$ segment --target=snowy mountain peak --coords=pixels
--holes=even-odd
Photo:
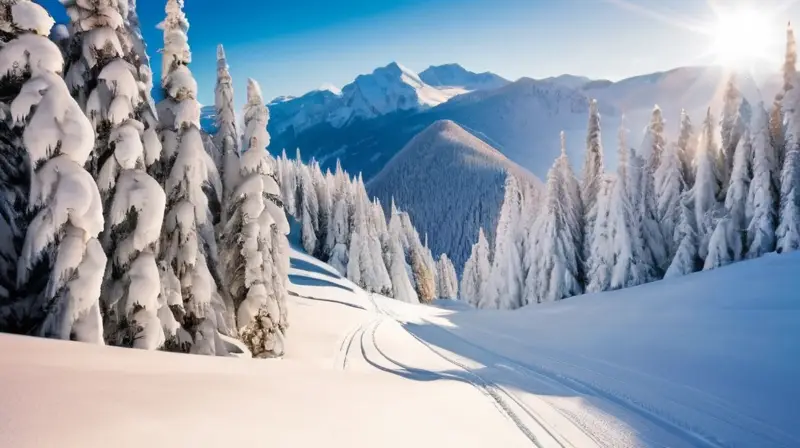
[[[432,66],[420,73],[420,78],[426,83],[432,86],[439,87],[458,87],[468,91],[485,90],[489,90],[503,87],[511,82],[491,72],[477,73],[468,70],[458,64],[452,63],[438,66]]]
[[[387,66],[376,69],[370,74],[358,76],[355,81],[342,89],[342,94],[344,106],[335,111],[329,120],[334,127],[340,127],[356,119],[368,119],[398,111],[419,110],[429,108],[443,103],[458,94],[465,93],[460,89],[438,89],[423,82],[415,72],[393,61]]]

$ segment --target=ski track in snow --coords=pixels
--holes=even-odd
[[[406,316],[406,304],[395,305],[392,300],[366,293],[356,288],[353,293],[354,303],[369,314],[343,337],[335,364],[336,369],[346,370],[359,351],[367,364],[377,369],[412,379],[429,381],[434,379],[466,382],[478,391],[535,446],[575,447],[598,446],[616,447],[667,446],[718,448],[737,445],[736,440],[721,440],[705,429],[702,422],[714,421],[735,427],[745,422],[747,427],[741,429],[781,446],[779,435],[788,438],[792,437],[765,422],[737,411],[723,400],[711,394],[587,356],[575,362],[555,358],[515,340],[517,344],[535,354],[535,361],[514,359],[481,346],[427,318],[429,308],[410,308]],[[410,336],[417,344],[454,367],[460,374],[428,368],[427,363],[403,363],[397,360],[391,349],[381,344],[380,331],[392,331],[388,323]],[[687,408],[687,404],[674,400],[668,392],[673,390],[691,395],[700,408]],[[634,392],[655,384],[659,400],[652,400],[649,392],[641,397]],[[487,329],[470,326],[468,330],[498,336]],[[612,375],[615,370],[624,371],[625,375]],[[635,428],[625,425],[635,420]],[[674,409],[686,409],[686,415]],[[399,305],[400,315],[394,312]],[[597,369],[598,364],[608,368]]]

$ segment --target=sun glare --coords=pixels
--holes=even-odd
[[[712,49],[719,63],[729,66],[737,66],[748,65],[759,60],[763,60],[767,58],[771,49],[772,43],[771,39],[774,28],[765,15],[753,10],[739,10],[722,14],[718,18],[714,35],[714,43]]]

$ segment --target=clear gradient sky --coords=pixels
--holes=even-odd
[[[442,63],[457,62],[474,71],[492,71],[513,80],[523,76],[538,78],[568,73],[612,80],[681,66],[714,63],[707,53],[712,40],[697,31],[713,28],[715,8],[727,8],[736,3],[756,4],[759,11],[768,11],[775,26],[775,64],[779,64],[785,21],[800,16],[798,0],[265,0],[186,0],[185,10],[191,24],[189,39],[194,59],[191,68],[200,85],[200,102],[211,105],[215,80],[215,49],[218,42],[225,45],[241,105],[247,76],[259,80],[267,101],[279,95],[299,95],[329,82],[341,88],[356,76],[395,61],[417,71]],[[164,0],[139,0],[139,12],[155,70],[160,66],[157,51],[161,44],[161,34],[155,27],[163,17]],[[67,20],[62,7],[56,0],[38,0],[61,22]]]

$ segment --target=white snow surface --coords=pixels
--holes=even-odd
[[[627,447],[650,446],[691,447],[755,446],[764,448],[800,445],[799,408],[800,303],[797,299],[800,254],[772,255],[712,271],[610,293],[591,295],[515,311],[475,311],[463,306],[432,307],[408,304],[367,294],[323,264],[295,250],[292,254],[289,345],[285,358],[274,360],[228,359],[139,351],[0,334],[0,397],[0,447],[101,446],[140,447],[149,440],[160,446],[305,446],[390,447],[426,446],[495,447]],[[253,431],[268,422],[269,432]]]

